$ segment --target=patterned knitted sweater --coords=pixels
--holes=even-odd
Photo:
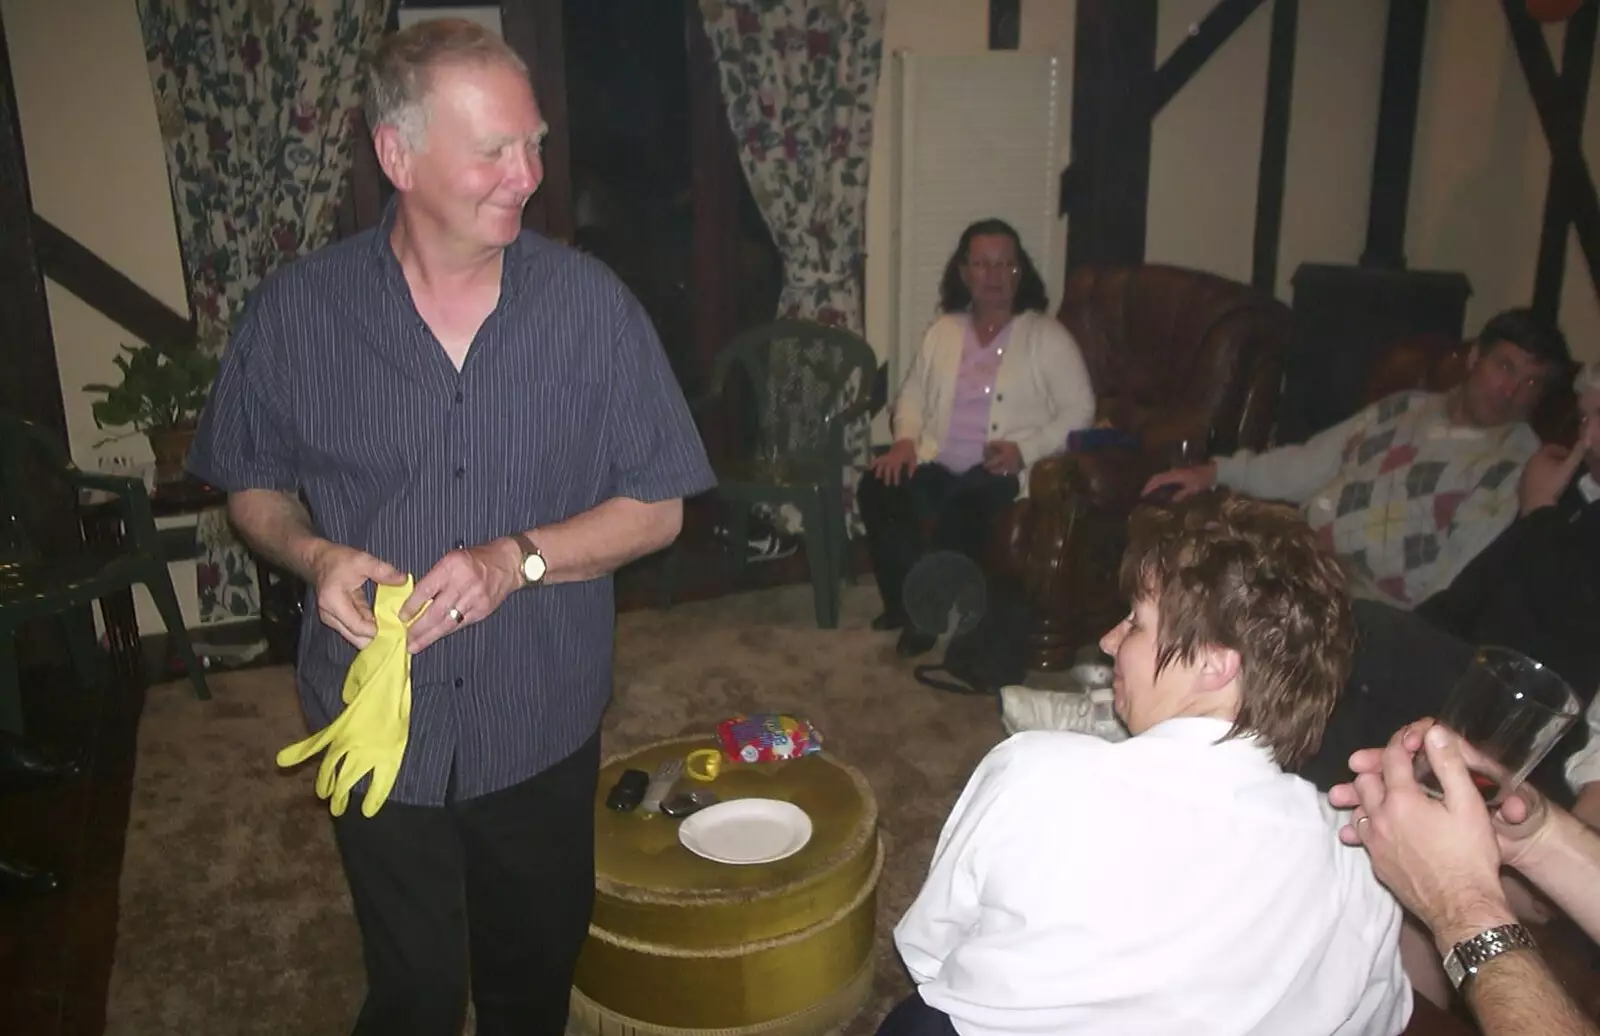
[[[1451,424],[1444,394],[1405,392],[1390,396],[1302,444],[1255,454],[1246,451],[1218,460],[1218,482],[1254,496],[1287,500],[1298,504],[1321,540],[1349,565],[1352,594],[1384,600],[1408,610],[1444,587],[1517,516],[1519,479],[1523,464],[1540,447],[1538,438],[1524,422],[1487,429]]]

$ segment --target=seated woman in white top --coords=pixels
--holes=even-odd
[[[1310,783],[1284,772],[1316,747],[1348,668],[1354,634],[1342,571],[1294,509],[1213,490],[1168,507],[1144,507],[1133,516],[1120,582],[1133,611],[1100,642],[1115,659],[1115,708],[1133,737],[1116,743],[1073,732],[1027,731],[1004,741],[979,765],[943,829],[925,886],[895,930],[896,945],[918,989],[877,1030],[882,1034],[1106,1034],[1391,1036],[1404,1030],[1413,999],[1396,950],[1402,912],[1359,853],[1338,841],[1339,815]]]
[[[893,405],[893,444],[863,475],[856,491],[884,611],[872,624],[878,630],[902,630],[896,650],[909,657],[931,649],[936,637],[908,626],[901,593],[908,572],[927,547],[979,556],[995,513],[1025,490],[1028,466],[1040,458],[1065,451],[1069,432],[1093,423],[1096,400],[1080,350],[1066,329],[1048,314],[1045,286],[1013,227],[995,218],[968,225],[947,263],[940,286],[940,316],[928,330]],[[924,519],[931,521],[931,536],[921,530]]]

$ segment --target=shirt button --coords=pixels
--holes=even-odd
[[[464,540],[458,539],[453,543],[453,549],[458,550],[463,550],[465,546]]]
[[[996,394],[995,398],[997,402],[1003,401],[1003,394]]]
[[[454,687],[458,689],[464,687],[464,678],[458,677],[454,681]]]
[[[464,393],[458,390],[454,396],[454,400],[457,404],[463,402],[464,398]]]
[[[991,431],[998,431],[998,424],[991,424]]]
[[[454,474],[457,479],[463,479],[467,469],[463,466],[456,468]]]

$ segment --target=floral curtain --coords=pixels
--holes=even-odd
[[[385,28],[393,0],[137,0],[173,196],[179,237],[202,349],[221,350],[231,318],[251,289],[277,266],[326,244],[333,236],[337,203],[348,168],[361,97],[361,62]],[[206,550],[198,574],[202,623],[254,613],[259,609],[253,569],[226,524],[215,517],[200,524]]]
[[[881,59],[885,0],[700,0],[701,12],[719,68],[723,96],[745,174],[784,263],[784,279],[778,307],[780,316],[805,318],[862,333],[865,212],[873,114]],[[865,460],[870,427],[864,420],[848,431],[847,442],[858,460]],[[849,510],[853,517],[855,471],[844,472]],[[870,385],[859,385],[856,392],[870,392]]]

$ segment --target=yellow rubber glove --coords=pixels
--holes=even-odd
[[[280,751],[275,759],[280,767],[294,767],[326,749],[316,784],[317,796],[329,800],[332,815],[343,816],[353,787],[370,772],[372,779],[361,806],[362,815],[373,817],[392,791],[408,740],[411,698],[410,655],[406,647],[407,624],[399,618],[399,609],[413,591],[413,581],[409,576],[403,586],[377,585],[374,610],[378,630],[373,640],[359,652],[348,669],[342,691],[345,710],[320,732]]]

